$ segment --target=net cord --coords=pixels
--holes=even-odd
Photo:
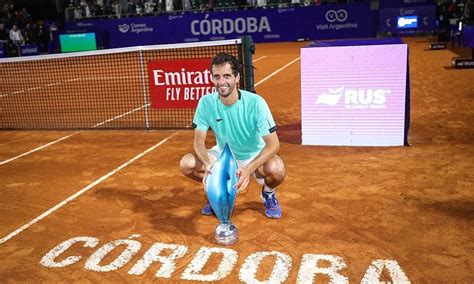
[[[128,52],[141,51],[156,50],[177,49],[197,47],[206,47],[239,44],[243,41],[240,39],[233,39],[231,40],[210,41],[204,42],[182,43],[173,44],[157,45],[140,46],[119,48],[103,49],[99,50],[78,52],[59,54],[40,55],[32,56],[9,58],[4,58],[0,59],[0,63],[21,62],[37,60],[57,59],[66,58],[88,56],[103,55]]]

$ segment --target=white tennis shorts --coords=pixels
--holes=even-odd
[[[250,158],[245,160],[237,160],[238,167],[245,167],[253,161],[258,155],[258,153]],[[217,159],[221,154],[222,153],[222,149],[221,149],[216,145],[207,151],[211,154]],[[264,178],[259,178],[257,177],[255,171],[251,176],[255,179],[257,183],[263,185],[264,183]]]

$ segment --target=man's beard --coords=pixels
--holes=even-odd
[[[228,88],[228,92],[226,93],[222,93],[221,94],[220,89],[218,86],[217,90],[220,96],[225,98],[231,95],[234,89],[235,89],[235,85],[232,89],[232,86],[230,85],[223,85]]]

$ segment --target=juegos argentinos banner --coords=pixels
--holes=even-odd
[[[150,91],[152,108],[157,109],[177,109],[196,108],[199,100],[202,96],[215,91],[211,76],[210,67],[211,58],[204,59],[195,59],[163,60],[148,61],[148,71],[150,86]]]

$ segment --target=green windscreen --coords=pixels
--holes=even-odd
[[[60,42],[61,52],[67,52],[84,51],[95,50],[97,49],[95,33],[79,33],[75,34],[60,34],[59,36]]]

